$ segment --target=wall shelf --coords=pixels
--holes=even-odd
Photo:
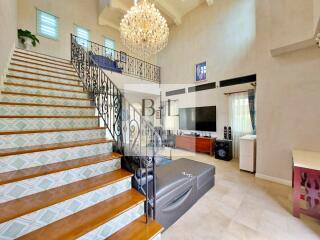
[[[272,57],[276,57],[285,54],[300,50],[310,47],[315,46],[316,44],[315,39],[318,32],[319,34],[320,30],[320,18],[314,35],[307,39],[303,41],[301,41],[294,43],[289,44],[281,47],[275,48],[270,50]]]

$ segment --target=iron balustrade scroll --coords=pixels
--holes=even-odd
[[[125,52],[119,51],[112,49],[91,41],[81,38],[77,36],[73,35],[73,37],[79,45],[81,45],[86,51],[91,53],[97,56],[107,58],[112,61],[116,63],[120,70],[121,68],[123,74],[139,78],[144,80],[151,81],[156,83],[160,83],[160,67],[156,65],[149,63],[145,61],[126,54]]]
[[[115,142],[114,146],[115,150],[121,153],[127,161],[131,161],[136,163],[137,167],[134,171],[138,183],[138,190],[142,192],[146,197],[146,213],[151,213],[150,215],[155,219],[156,197],[156,165],[155,161],[156,155],[161,146],[161,138],[150,123],[146,121],[139,111],[127,100],[123,94],[94,60],[88,50],[78,43],[75,36],[71,34],[71,61],[83,83],[83,87],[89,93],[90,98],[94,100],[100,119]],[[148,214],[146,214],[147,218],[148,223]]]

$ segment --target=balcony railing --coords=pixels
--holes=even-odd
[[[76,37],[71,35],[71,61],[83,83],[84,88],[90,95],[91,99],[93,99],[99,115],[103,120],[105,126],[108,130],[114,140],[114,150],[123,153],[122,166],[135,174],[133,181],[136,188],[146,196],[146,211],[155,219],[156,197],[156,178],[155,157],[157,152],[161,146],[161,137],[150,123],[144,119],[142,115],[125,97],[119,89],[95,61],[90,51],[86,50],[83,46],[78,43]]]
[[[122,74],[123,74],[139,78],[144,80],[151,81],[156,83],[160,83],[160,67],[156,65],[149,63],[145,61],[126,54],[125,52],[112,49],[99,44],[79,37],[74,35],[72,35],[76,42],[81,46],[88,52],[94,55],[106,58],[116,63],[117,67],[122,70]]]

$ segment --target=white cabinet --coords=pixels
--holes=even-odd
[[[255,172],[256,152],[256,135],[247,135],[240,138],[240,169],[243,170],[251,172]]]

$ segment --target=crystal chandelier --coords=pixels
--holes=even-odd
[[[147,58],[157,53],[163,49],[167,45],[169,34],[169,29],[166,21],[164,17],[160,14],[159,10],[155,8],[154,4],[152,4],[147,0],[141,0],[139,1],[135,0],[134,5],[126,14],[121,21],[120,26],[120,32],[122,43],[132,52],[144,58]]]

